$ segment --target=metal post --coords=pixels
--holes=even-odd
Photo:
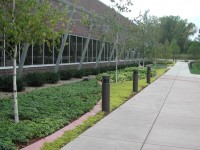
[[[134,70],[133,73],[133,92],[136,92],[137,94],[138,90],[138,70]]]
[[[147,66],[147,83],[150,84],[151,83],[150,79],[151,81],[151,67],[149,66]]]
[[[108,76],[103,76],[102,79],[103,79],[102,82],[102,111],[105,111],[106,113],[110,113],[110,77]]]

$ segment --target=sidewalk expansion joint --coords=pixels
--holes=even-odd
[[[167,99],[174,84],[177,78],[178,74],[180,71],[182,65],[181,65],[176,76],[175,77],[175,78],[170,88],[164,101],[155,119],[146,137],[140,149],[141,150],[143,149],[145,142],[146,144],[147,139],[149,136],[154,126],[154,125],[158,118],[161,112],[161,111],[165,104]]]

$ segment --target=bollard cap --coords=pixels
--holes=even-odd
[[[151,69],[151,66],[147,66],[147,69]]]
[[[110,76],[102,76],[103,82],[104,83],[110,83]]]
[[[138,73],[138,71],[139,70],[135,69],[133,70],[134,74]]]

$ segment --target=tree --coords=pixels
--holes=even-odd
[[[4,35],[7,47],[3,49],[5,49],[8,55],[12,58],[13,62],[13,80],[14,110],[14,114],[15,122],[19,122],[18,107],[17,92],[16,75],[17,77],[16,70],[17,65],[16,60],[20,50],[22,50],[17,48],[19,44],[23,45],[25,43],[37,44],[41,44],[44,42],[46,42],[48,46],[50,44],[49,40],[55,39],[59,37],[62,32],[62,30],[65,25],[67,19],[65,10],[66,8],[60,5],[56,7],[52,5],[47,1],[42,1],[38,3],[37,1],[33,0],[0,0],[0,35]],[[57,25],[60,28],[56,28]]]
[[[154,58],[152,59],[156,60],[156,51],[154,51],[159,49],[155,47],[157,47],[158,46],[159,42],[160,32],[159,28],[160,26],[159,21],[157,17],[148,15],[148,11],[147,10],[144,14],[139,16],[135,21],[137,25],[137,29],[136,34],[135,36],[137,37],[136,42],[138,53],[140,53],[140,57],[142,57],[143,61],[143,67],[146,58],[150,59]]]
[[[192,54],[193,54],[193,59],[194,59],[198,58],[195,56],[198,54],[200,54],[200,43],[196,41],[193,41],[188,50],[189,53]]]
[[[160,18],[160,26],[161,34],[160,41],[163,45],[167,39],[170,45],[173,39],[175,39],[176,40],[178,45],[179,45],[181,53],[182,52],[186,52],[186,45],[189,39],[189,36],[194,35],[194,34],[196,31],[196,29],[195,24],[191,23],[187,23],[189,22],[186,20],[181,19],[179,16],[165,16]]]
[[[166,66],[167,64],[167,59],[171,58],[172,52],[170,45],[167,39],[164,44],[162,46],[162,51],[163,55],[162,55],[166,62]]]
[[[173,60],[176,60],[175,55],[180,53],[180,48],[177,44],[176,40],[172,40],[171,45],[170,43],[170,48],[172,51],[173,56]]]
[[[123,44],[125,47],[126,42],[118,42],[122,40],[122,39],[126,41],[124,38],[124,34],[123,36],[125,30],[124,31],[124,26],[128,20],[120,19],[123,18],[119,15],[122,13],[127,13],[131,11],[128,7],[133,5],[131,1],[132,0],[123,0],[125,1],[119,0],[110,0],[112,3],[112,7],[111,5],[112,11],[111,9],[110,13],[106,13],[106,18],[105,16],[106,22],[109,22],[109,32],[112,36],[116,37],[116,58],[116,69],[115,78],[117,83],[118,77],[118,62],[121,55],[121,52],[119,52],[119,44]],[[112,16],[107,14],[113,14]],[[107,32],[107,36],[109,35]],[[121,33],[121,37],[120,39],[120,35]],[[127,32],[127,31],[125,32],[126,34]]]

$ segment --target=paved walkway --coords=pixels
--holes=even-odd
[[[85,132],[72,142],[62,148],[61,150],[200,150],[200,77],[196,75],[191,75],[189,71],[187,63],[183,62],[178,62],[175,66],[164,75],[146,88],[123,105],[102,120],[93,127]]]

